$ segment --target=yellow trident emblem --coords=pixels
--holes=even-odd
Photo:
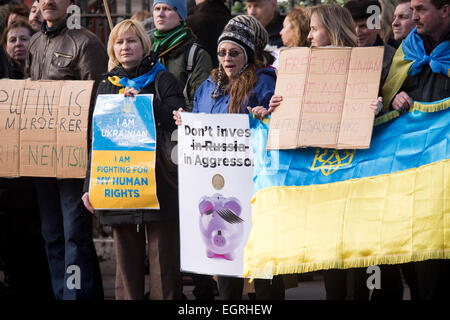
[[[126,98],[123,105],[123,110],[125,113],[129,113],[131,110],[133,103],[133,102],[131,98]]]
[[[333,149],[329,155],[329,149],[322,149],[318,148],[312,165],[310,170],[318,170],[320,169],[323,175],[327,176],[338,170],[341,167],[349,165],[352,161],[356,150],[339,150]]]

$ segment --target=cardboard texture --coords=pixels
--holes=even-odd
[[[342,149],[360,149],[369,148],[373,126],[374,114],[368,105],[377,100],[384,52],[384,47],[350,48],[293,48],[281,50],[275,94],[283,96],[283,100],[279,107],[272,113],[269,130],[267,149],[292,149],[300,147],[316,147]]]
[[[31,176],[42,177],[73,178],[84,178],[86,169],[87,157],[87,130],[90,100],[94,81],[40,81],[0,79],[0,86],[0,155],[0,176],[5,177]]]

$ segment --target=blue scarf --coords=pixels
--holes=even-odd
[[[131,87],[137,90],[139,90],[146,87],[151,84],[154,80],[157,74],[161,71],[165,71],[167,70],[161,63],[157,62],[155,64],[150,71],[138,77],[133,79],[129,79],[125,77],[121,79],[120,78],[119,84],[120,84],[124,87]]]
[[[414,76],[420,72],[425,64],[429,64],[433,73],[441,73],[448,77],[449,77],[450,63],[450,41],[445,41],[440,44],[432,51],[430,55],[427,55],[424,48],[424,44],[422,38],[418,35],[416,27],[406,38],[402,43],[402,49],[404,53],[404,60],[413,61],[413,63],[408,72],[409,75]]]

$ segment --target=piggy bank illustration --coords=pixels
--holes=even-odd
[[[205,196],[200,199],[199,206],[200,216],[199,220],[202,237],[206,247],[206,253],[208,258],[223,258],[229,260],[234,260],[235,256],[235,251],[242,241],[244,228],[244,220],[240,218],[242,209],[238,199],[231,197],[227,198],[219,194],[215,194],[211,197]]]

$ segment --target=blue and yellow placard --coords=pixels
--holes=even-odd
[[[152,104],[152,95],[139,95],[133,98],[116,95],[99,95],[97,100],[93,118],[93,132],[90,185],[89,194],[91,204],[96,209],[159,209],[159,204],[156,193],[155,170],[156,144],[156,134]]]

